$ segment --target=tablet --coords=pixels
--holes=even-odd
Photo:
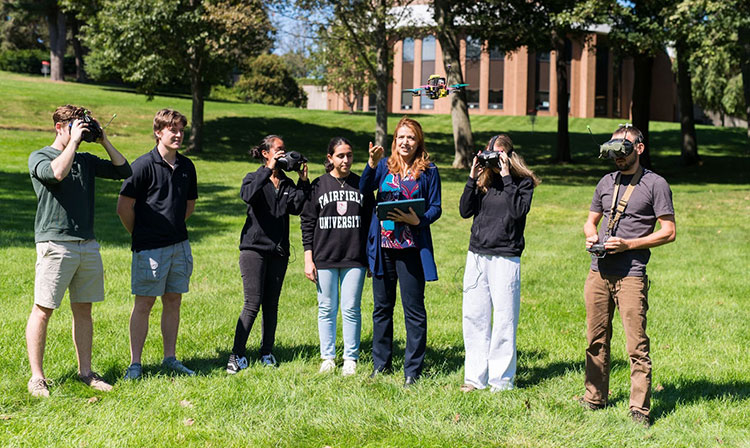
[[[376,207],[376,213],[379,220],[388,220],[387,214],[394,209],[398,209],[408,214],[410,206],[418,217],[423,217],[425,210],[425,201],[422,197],[417,199],[394,201],[390,201],[378,203]]]

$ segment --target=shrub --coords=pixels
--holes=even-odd
[[[265,104],[300,107],[305,107],[307,103],[307,95],[291,75],[285,63],[281,57],[271,54],[263,54],[249,61],[248,67],[235,86],[236,91],[246,101]]]
[[[42,61],[51,59],[48,51],[36,49],[25,49],[21,50],[7,50],[0,52],[0,70],[22,73],[34,74],[41,75]],[[63,69],[65,74],[75,74],[75,59],[71,56],[65,56],[63,63],[64,67]]]

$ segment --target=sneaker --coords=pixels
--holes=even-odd
[[[470,384],[466,383],[462,385],[459,390],[464,393],[472,392],[476,390],[478,388]]]
[[[600,410],[605,408],[607,404],[597,404],[586,401],[583,397],[582,397],[578,399],[579,406],[580,404],[584,409],[592,411]]]
[[[350,376],[355,374],[356,372],[357,365],[357,361],[355,360],[344,360],[342,371],[342,376]]]
[[[46,378],[32,377],[28,382],[27,387],[30,394],[34,397],[49,397],[49,386],[51,381]]]
[[[235,374],[244,369],[248,367],[248,361],[246,357],[233,354],[231,354],[225,371],[229,374]]]
[[[142,365],[139,363],[133,363],[128,367],[124,376],[124,380],[136,380],[141,378],[142,374]]]
[[[320,374],[329,373],[335,371],[336,365],[335,361],[332,359],[325,359],[321,364],[319,371]]]
[[[167,357],[169,358],[164,358],[162,362],[162,366],[180,373],[190,376],[195,376],[195,372],[185,366],[178,360],[174,357]]]
[[[100,375],[95,372],[91,371],[88,375],[83,376],[79,374],[79,380],[88,386],[96,390],[101,391],[107,392],[112,390],[112,386],[103,379]]]
[[[495,393],[503,391],[507,391],[512,390],[514,389],[514,385],[511,383],[506,383],[506,384],[499,386],[491,386],[490,388],[490,392]]]
[[[263,355],[261,358],[261,363],[266,367],[277,367],[277,362],[273,354],[266,354],[268,355]]]
[[[642,425],[646,427],[646,428],[650,427],[651,422],[649,416],[644,414],[639,411],[635,410],[630,410],[629,415],[634,422]]]

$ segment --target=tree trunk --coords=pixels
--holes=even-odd
[[[53,81],[64,81],[64,57],[66,46],[66,27],[65,16],[57,5],[48,15],[47,19],[50,37],[50,79]]]
[[[740,45],[742,82],[743,82],[743,91],[745,102],[745,118],[747,121],[748,126],[747,135],[750,139],[750,25],[746,25],[738,30],[738,40]]]
[[[640,156],[640,164],[647,168],[651,168],[651,161],[649,151],[649,139],[650,105],[652,82],[652,72],[654,57],[641,54],[634,57],[634,82],[632,104],[632,113],[633,125],[639,129],[643,135],[643,142],[645,146],[645,150]]]
[[[377,63],[375,77],[377,90],[376,95],[376,119],[375,144],[387,149],[387,126],[388,114],[387,105],[389,74],[388,59],[389,51],[386,26],[387,2],[384,0],[380,0],[378,6],[381,10],[378,16],[382,19],[377,22],[377,34],[382,37],[378,41],[376,52]]]
[[[74,51],[76,66],[76,82],[85,82],[87,79],[87,75],[85,71],[83,58],[84,52],[79,36],[81,22],[77,18],[73,17],[71,20],[71,27],[72,43]]]
[[[682,143],[681,154],[682,160],[685,165],[692,165],[700,162],[700,157],[698,151],[694,118],[693,113],[693,103],[691,82],[691,78],[689,70],[689,55],[685,44],[678,41],[676,48],[677,52],[678,84],[678,90],[680,113]]]
[[[192,101],[191,132],[187,152],[193,152],[195,153],[202,152],[204,104],[204,85],[201,74],[199,70],[191,70],[191,87]]]
[[[556,53],[557,93],[557,106],[558,124],[557,139],[556,162],[560,163],[567,162],[572,162],[570,147],[568,115],[569,115],[568,98],[569,94],[568,89],[568,79],[567,66],[565,58],[565,42],[563,37],[554,32],[553,37],[553,42]]]
[[[434,0],[434,18],[440,31],[436,34],[441,47],[448,85],[464,83],[460,57],[460,43],[457,31],[453,24],[453,19],[449,14],[450,2],[443,0]],[[465,89],[460,89],[455,93],[450,94],[451,100],[451,111],[454,141],[454,156],[453,167],[463,169],[469,168],[475,153]]]

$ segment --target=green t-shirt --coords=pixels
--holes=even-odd
[[[130,176],[131,170],[127,162],[120,166],[114,166],[111,161],[101,159],[89,153],[76,152],[70,172],[61,182],[56,179],[50,163],[62,153],[56,149],[48,146],[34,152],[29,156],[28,165],[32,182],[38,201],[35,223],[35,242],[54,241],[69,241],[93,239],[95,177],[114,179],[122,179]]]

